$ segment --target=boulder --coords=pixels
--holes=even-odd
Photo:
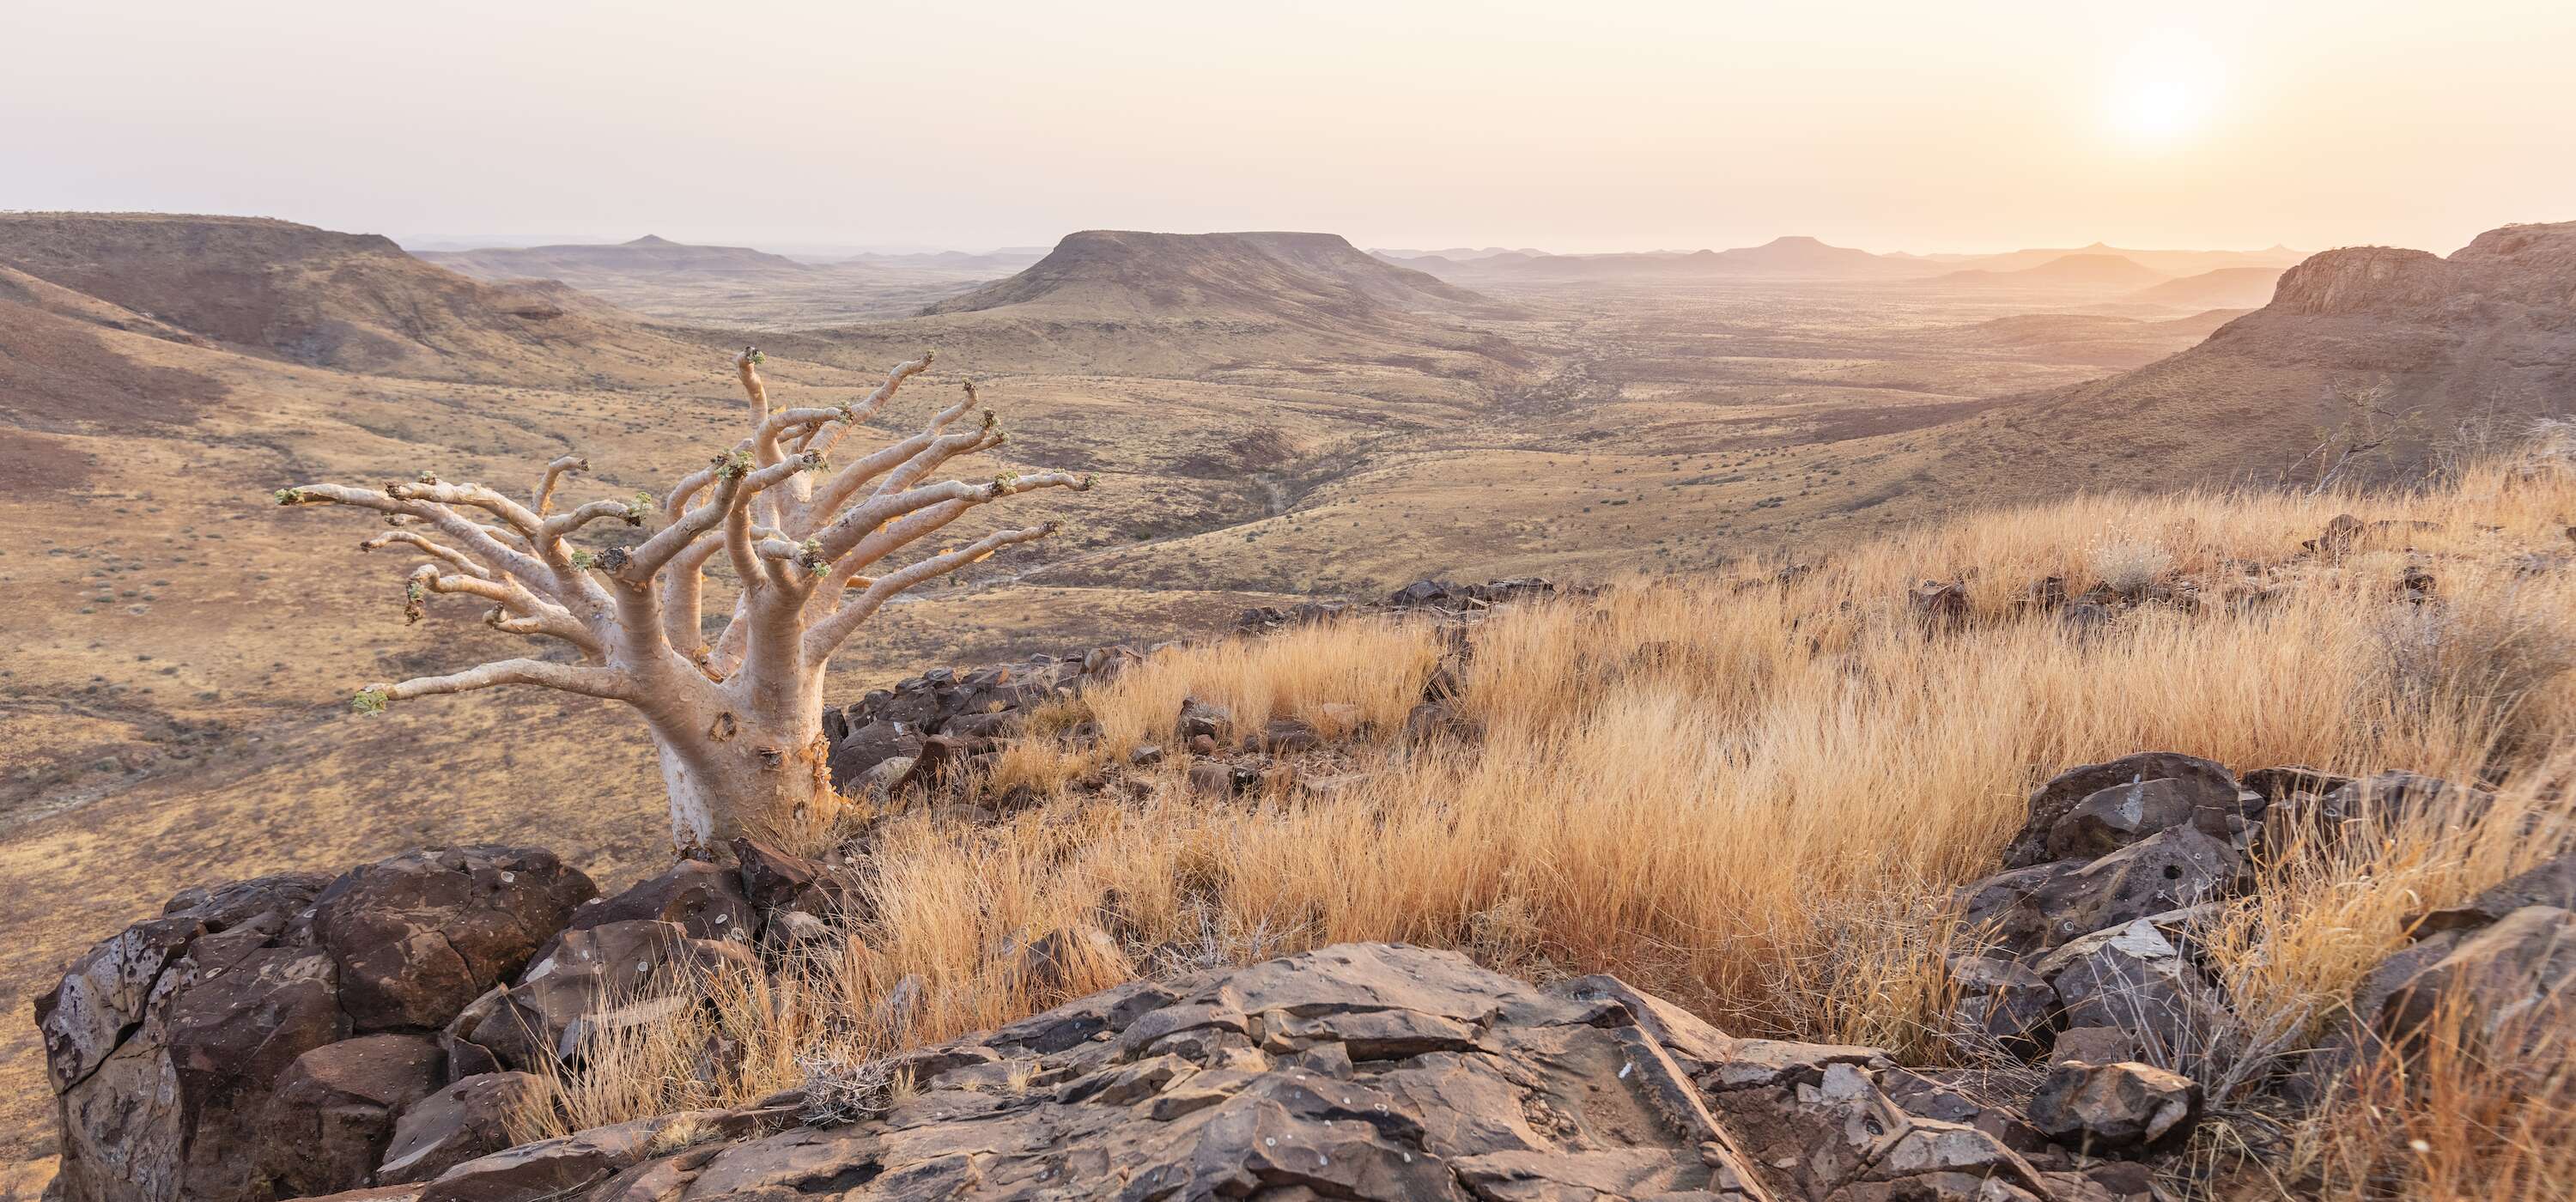
[[[2034,900],[2042,889],[2080,873],[2087,865],[2086,861],[2064,860],[2007,870],[1962,886],[1956,898],[1963,922],[1975,938],[2012,956],[2026,956],[2051,945],[2054,934],[2050,917],[2039,909]]]
[[[358,1031],[439,1028],[495,983],[515,973],[598,892],[588,877],[540,849],[475,846],[409,853],[350,872],[332,883],[314,902],[313,931],[339,966],[344,1008]]]
[[[2456,1010],[2478,1036],[2501,1040],[2509,1050],[2544,1041],[2553,1034],[2552,1024],[2566,1024],[2576,1000],[2576,912],[2554,906],[2534,905],[2515,910],[2488,926],[2460,939],[2454,947],[2391,991],[2376,1015],[2377,1034],[2403,1047],[2446,1011]]]
[[[565,930],[583,930],[611,923],[649,919],[679,926],[690,938],[746,941],[753,938],[756,919],[749,899],[745,896],[738,869],[695,860],[683,860],[661,874],[642,881],[614,897],[592,900],[576,909]]]
[[[349,1034],[338,1004],[336,966],[316,947],[272,946],[255,926],[201,936],[170,969],[137,1030],[85,1080],[60,1096],[60,1191],[68,1202],[262,1199],[268,1197],[260,1164],[279,1080],[299,1057]]]
[[[155,919],[138,924],[79,959],[36,1008],[58,1101],[61,1195],[70,1202],[263,1202],[277,1192],[312,1193],[363,1186],[400,1108],[444,1074],[445,1042],[437,1031],[527,960],[595,891],[588,879],[541,850],[470,847],[400,855],[328,880],[311,876],[271,877],[182,893]]]
[[[2030,795],[2026,823],[2003,853],[2003,868],[2026,868],[2057,858],[2047,850],[2050,833],[2069,811],[2093,795],[2117,785],[2168,779],[2178,781],[2195,805],[2235,805],[2239,796],[2238,784],[2223,766],[2208,760],[2172,752],[2144,752],[2070,769],[2046,782]]]
[[[2050,859],[2091,858],[2107,854],[2174,827],[2189,824],[2212,836],[2225,837],[2230,833],[2228,823],[2239,815],[2237,790],[2232,785],[2222,790],[2209,787],[2207,781],[2164,778],[2113,785],[2084,797],[2050,827],[2045,844]]]
[[[467,1077],[420,1100],[399,1118],[375,1179],[387,1185],[430,1181],[453,1167],[511,1147],[512,1115],[542,1096],[543,1082],[527,1073],[505,1072]]]
[[[2190,1078],[2141,1063],[2127,1062],[2097,1065],[2068,1059],[2053,1066],[2028,1108],[2032,1124],[2049,1137],[2091,1153],[2118,1152],[2180,1141],[2200,1118],[2202,1088]]]
[[[393,1136],[397,1115],[436,1090],[443,1080],[443,1057],[438,1043],[425,1035],[388,1033],[362,1036],[316,1047],[299,1056],[280,1077],[258,1128],[262,1136],[258,1161],[266,1190],[279,1198],[304,1197],[370,1184]]]
[[[2058,1005],[2055,993],[2046,980],[2030,968],[2012,959],[1981,956],[1965,956],[1954,959],[1949,967],[1958,995],[1951,1014],[1954,1028],[1980,1041],[1988,1041],[2024,1056],[2036,1052],[2047,1044]]]
[[[2187,826],[2172,828],[2039,883],[2024,900],[2046,927],[2040,947],[2054,947],[2078,936],[2121,926],[2142,918],[2188,908],[2235,895],[2246,883],[2251,864],[2242,850]]]
[[[694,987],[703,975],[728,968],[758,971],[758,961],[736,941],[693,938],[677,923],[639,918],[565,931],[552,949],[499,998],[496,1009],[470,1032],[472,1042],[493,1050],[501,1063],[515,1069],[535,1069],[544,1059],[579,1064],[590,1042],[628,1029],[663,1022],[699,1001]]]
[[[2457,906],[2429,912],[2415,919],[2410,926],[2420,934],[2482,928],[2528,906],[2546,906],[2576,911],[2576,853],[2557,858],[2489,888]]]
[[[2171,934],[2186,920],[2185,915],[2165,915],[2084,936],[2051,952],[2033,967],[2055,995],[2058,1025],[2069,1028],[2106,1027],[2126,1033],[2133,1039],[2171,1054],[2210,1046],[2210,1034],[2225,1017],[2213,986],[2184,954]]]
[[[2493,793],[2406,771],[2393,771],[2350,782],[2321,795],[2297,794],[2265,811],[2268,846],[2288,847],[2303,843],[2330,848],[2356,840],[2367,842],[2383,838],[2405,823],[2436,816],[2450,823],[2470,823],[2483,816],[2494,803]]]
[[[35,1018],[45,1046],[50,1079],[57,1094],[73,1088],[103,1064],[140,1023],[169,966],[184,958],[193,941],[212,933],[251,925],[274,935],[283,931],[329,881],[326,876],[288,873],[184,892],[170,900],[162,916],[133,925],[70,964],[55,989],[35,1000]]]

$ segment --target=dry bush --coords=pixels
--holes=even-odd
[[[2114,591],[2126,595],[2138,594],[2161,579],[2172,568],[2174,557],[2163,547],[2153,542],[2127,538],[2105,538],[2094,545],[2089,556],[2089,564],[2096,580]]]

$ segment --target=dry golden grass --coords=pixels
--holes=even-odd
[[[821,984],[835,1040],[886,1041],[882,1001],[906,977],[922,986],[900,1038],[926,1041],[993,1025],[1118,980],[1131,965],[1086,962],[1055,988],[1033,989],[1007,952],[1015,936],[1089,922],[1114,932],[1140,963],[1223,963],[1353,939],[1460,947],[1499,969],[1540,977],[1606,970],[1683,1003],[1732,1031],[1886,1045],[1911,1058],[1952,1054],[1937,1037],[1952,889],[1992,870],[2035,782],[2067,766],[2150,748],[2191,752],[2243,769],[2289,762],[2357,774],[2392,768],[2502,782],[2514,817],[2562,806],[2542,791],[2565,775],[2544,753],[2576,736],[2576,594],[2565,570],[2517,575],[2515,557],[2564,548],[2576,476],[2497,470],[2408,496],[2084,498],[1908,532],[1790,576],[1640,585],[1495,615],[1475,630],[1462,704],[1484,729],[1480,740],[1408,747],[1395,733],[1439,656],[1438,632],[1417,623],[1359,622],[1163,652],[1084,701],[1103,734],[1097,748],[1037,738],[1000,771],[1045,797],[1000,826],[958,827],[918,814],[882,828],[871,851],[876,912]],[[2396,917],[2467,895],[2564,845],[2425,822],[2376,847],[2282,862],[2213,939],[2251,1021],[2310,1025],[2402,936]],[[1239,728],[1356,705],[1358,781],[1320,795],[1221,805],[1187,794],[1175,755],[1135,795],[1066,788],[1141,743],[1166,742],[1184,696],[1231,707]],[[2147,604],[2090,633],[2023,604],[2031,581],[2054,575],[2088,588],[2106,535],[2123,547],[2118,562],[2197,589],[2198,605]],[[1906,607],[1906,589],[1922,579],[1965,579],[1976,611],[1963,630],[1928,634]],[[2336,559],[2300,548],[2341,511],[2435,527],[2382,530]],[[2396,598],[2406,567],[2434,572],[2441,600],[2419,608]]]
[[[2359,1074],[2323,1120],[2302,1130],[2289,1168],[2318,1182],[2317,1196],[2341,1199],[2555,1199],[2576,1197],[2576,1015],[2563,997],[2558,1005],[2522,1012],[2490,1030],[2487,1019],[2455,1004],[2440,1008],[2424,1031],[2422,1047],[2412,1057],[2387,1057]]]

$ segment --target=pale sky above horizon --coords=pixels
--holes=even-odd
[[[1367,247],[1534,246],[1559,252],[1740,246],[1796,233],[1875,250],[1951,251],[2075,245],[2222,248],[2380,243],[2449,251],[2496,224],[2576,219],[2576,3],[2510,0],[2089,3],[1313,3],[618,3],[458,0],[429,5],[0,0],[0,209],[120,209],[257,214],[406,239],[501,236],[620,240],[641,234],[776,248],[1044,246],[1073,228],[1329,230]]]

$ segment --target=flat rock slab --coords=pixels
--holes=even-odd
[[[1484,970],[1456,953],[1400,945],[1341,945],[1248,967],[1127,984],[990,1032],[906,1054],[898,1065],[911,1084],[844,1112],[875,1115],[862,1121],[781,1129],[782,1110],[757,1123],[735,1115],[664,1116],[501,1152],[452,1167],[412,1196],[446,1202],[584,1198],[594,1202],[741,1202],[813,1195],[850,1199],[1274,1199],[1754,1202],[1798,1198],[2108,1198],[2084,1179],[2039,1172],[1993,1137],[1968,1126],[1907,1114],[1877,1084],[1889,1062],[1876,1050],[1731,1038],[1676,1007],[1602,976],[1541,989]]]

